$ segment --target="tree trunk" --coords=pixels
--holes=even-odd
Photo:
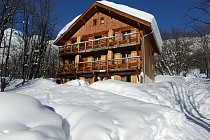
[[[6,81],[5,77],[1,77],[1,92],[4,92],[6,87]]]

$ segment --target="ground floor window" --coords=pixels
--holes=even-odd
[[[131,82],[131,75],[127,75],[125,76],[121,76],[121,81],[127,82]]]

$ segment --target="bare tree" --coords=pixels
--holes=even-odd
[[[210,23],[209,25],[207,24],[208,25],[200,24],[196,24],[193,26],[196,36],[198,37],[195,37],[195,43],[197,46],[199,50],[199,47],[202,52],[203,59],[199,61],[203,61],[205,63],[204,67],[205,65],[205,72],[207,76],[207,78],[210,78],[210,47],[209,49],[210,41]]]
[[[7,27],[7,24],[10,22],[17,12],[17,11],[20,6],[21,0],[1,0],[0,7],[1,5],[0,10],[0,45],[4,36],[4,32]]]
[[[28,78],[30,79],[40,77],[44,77],[45,75],[45,71],[46,71],[44,66],[47,60],[46,59],[49,54],[47,54],[47,50],[49,46],[50,46],[49,41],[52,37],[54,32],[55,20],[55,19],[53,16],[53,14],[54,4],[52,0],[39,0],[36,4],[36,8],[37,6],[35,13],[36,13],[34,18],[36,22],[35,21],[34,27],[35,31],[34,34],[36,34],[37,35],[33,37],[32,41],[33,41],[32,45],[34,50],[32,51],[31,52],[31,57],[30,61],[28,65],[30,69],[29,68]]]
[[[172,33],[165,33],[162,38],[166,40],[163,41],[163,50],[161,54],[157,56],[156,57],[156,67],[159,72],[164,75],[179,75],[182,73],[184,76],[189,72],[190,68],[190,64],[189,62],[191,58],[190,57],[191,50],[190,50],[189,46],[193,45],[191,44],[193,43],[189,41],[189,37],[183,37],[186,33],[183,32],[179,29],[174,29],[170,32]],[[165,36],[167,36],[167,37],[163,37]]]
[[[50,43],[49,41],[49,46],[47,47],[47,51],[45,52],[49,55],[45,55],[45,60],[43,74],[45,78],[57,78],[55,77],[56,75],[56,70],[59,64],[59,60],[57,47],[53,45],[53,44],[52,40]]]
[[[26,4],[27,3],[24,7],[23,22],[24,20],[23,28],[23,32],[24,48],[22,54],[22,74],[23,84],[25,80],[26,79],[30,79],[40,77],[44,77],[46,72],[45,68],[45,62],[46,64],[48,59],[49,54],[46,54],[49,47],[50,46],[49,41],[52,37],[54,32],[55,21],[53,15],[53,8],[54,4],[52,0],[44,0],[34,1],[33,4],[30,4],[30,0],[25,0]]]
[[[54,36],[54,28],[56,21],[53,14],[54,0],[1,0],[0,7],[0,40],[1,48],[0,52],[2,52],[1,56],[1,81],[2,91],[4,91],[5,85],[5,77],[15,77],[23,79],[23,84],[28,79],[40,77],[54,77],[57,63],[56,58],[57,60],[57,51],[56,53],[51,45],[49,40]],[[19,37],[21,43],[17,46],[10,47],[14,44],[12,41],[13,37],[13,28],[19,28],[20,32],[22,32]],[[10,25],[11,31],[7,40],[3,41],[5,35],[5,31],[8,27]],[[10,53],[12,48],[20,48],[16,51]]]
[[[195,44],[197,48],[194,53],[193,56],[193,62],[202,70],[206,73],[208,79],[209,77],[210,79],[210,54],[209,50],[210,34],[210,0],[194,0],[191,4],[189,9],[186,13],[186,15],[190,21],[186,25],[191,28],[194,32],[194,44]],[[199,65],[202,63],[204,65]]]
[[[210,0],[196,0],[192,2],[189,9],[186,13],[186,15],[189,19],[190,18],[191,21],[189,22],[199,22],[204,24],[208,24],[209,26],[210,22]]]
[[[23,13],[23,21],[22,19],[23,27],[23,36],[24,44],[23,48],[22,63],[23,61],[22,66],[22,76],[23,82],[22,84],[26,83],[25,82],[26,76],[26,72],[28,67],[27,60],[28,62],[29,53],[28,55],[29,49],[29,43],[30,39],[29,35],[28,31],[29,33],[29,20],[32,13],[31,14],[30,8],[33,8],[33,6],[31,6],[30,1],[26,0],[24,0]]]
[[[2,62],[4,62],[1,65],[1,91],[3,92],[5,88],[5,84],[6,71],[9,57],[10,53],[10,47],[11,43],[8,44],[9,45],[2,44],[3,39],[5,34],[5,31],[8,25],[11,24],[13,27],[13,24],[14,18],[17,13],[19,8],[20,8],[21,0],[1,0],[0,7],[0,42],[1,48],[3,48]],[[4,59],[4,55],[6,54],[6,59]],[[9,40],[10,40],[9,42],[11,42],[11,38],[11,36]],[[12,33],[11,32],[10,36],[12,35]],[[7,46],[7,50],[6,52],[6,48]],[[5,61],[5,65],[4,63]]]

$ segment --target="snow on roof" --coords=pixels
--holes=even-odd
[[[151,27],[154,33],[155,39],[156,42],[161,53],[162,50],[162,47],[163,45],[160,33],[158,27],[157,23],[154,16],[146,12],[132,8],[131,7],[120,4],[118,4],[104,0],[100,1],[96,1],[99,3],[107,6],[117,10],[133,16],[146,21],[151,23]]]
[[[66,32],[69,28],[70,26],[71,28],[71,25],[82,15],[79,15],[76,17],[63,28],[58,34],[55,40],[55,41],[58,40],[59,37]]]

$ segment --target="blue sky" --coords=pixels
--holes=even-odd
[[[108,0],[119,4],[122,4],[141,10],[149,13],[154,15],[157,21],[160,30],[167,31],[168,31],[172,28],[183,26],[184,16],[184,12],[189,8],[190,2],[192,0]],[[73,19],[80,14],[81,14],[95,2],[95,0],[82,0],[84,1],[78,0],[59,0],[56,4],[56,13],[59,18],[56,30],[59,31],[68,23]]]

